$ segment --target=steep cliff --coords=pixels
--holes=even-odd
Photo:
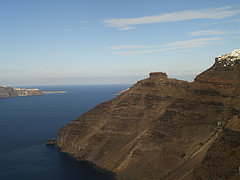
[[[42,95],[45,94],[38,89],[27,89],[17,88],[13,88],[5,86],[0,86],[0,98],[16,97],[19,96],[31,96],[38,95]]]
[[[234,82],[233,77],[235,76],[235,72],[236,66],[238,66],[240,63],[240,51],[238,48],[230,53],[220,56],[219,56],[215,58],[215,62],[213,66],[196,77],[195,80],[197,82],[213,86],[213,87],[224,88],[234,87]]]
[[[150,77],[138,82],[125,92],[111,100],[97,106],[61,128],[58,135],[58,140],[57,144],[63,152],[67,152],[79,160],[85,160],[90,161],[105,169],[115,172],[118,179],[190,179],[194,178],[193,170],[195,166],[201,163],[205,156],[208,149],[218,136],[225,122],[226,107],[231,99],[234,85],[234,73],[235,65],[230,67],[230,70],[225,70],[225,66],[217,68],[219,63],[216,60],[215,65],[195,78],[195,82],[191,83],[174,79],[169,79],[165,73],[150,73]]]
[[[211,146],[208,150],[206,155],[201,163],[196,166],[194,172],[194,179],[200,180],[217,179],[225,179],[240,180],[240,80],[239,82],[240,76],[240,65],[236,65],[238,66],[234,69],[235,79],[235,84],[231,99],[227,106],[225,111],[225,115],[223,119],[223,127],[219,134],[218,138],[216,140]]]

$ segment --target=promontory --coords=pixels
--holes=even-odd
[[[146,180],[153,179],[175,180],[176,179],[196,179],[200,180],[219,179],[240,179],[240,88],[240,50],[235,50],[230,53],[217,57],[213,66],[197,76],[193,82],[189,82],[175,79],[168,78],[167,73],[157,72],[151,72],[149,78],[139,81],[126,91],[112,99],[98,105],[63,127],[59,130],[57,144],[61,149],[61,151],[69,154],[79,160],[89,161],[104,169],[114,172],[117,179],[137,180],[142,179]]]

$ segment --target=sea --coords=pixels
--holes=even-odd
[[[45,144],[47,140],[53,137],[57,138],[57,134],[60,128],[94,107],[99,104],[115,97],[115,94],[130,87],[129,83],[122,85],[83,85],[53,86],[21,87],[24,88],[38,88],[42,91],[68,91],[64,94],[47,94],[40,96],[15,97],[11,98],[0,99],[0,179],[3,180],[108,180],[113,179],[112,175],[101,170],[86,162],[81,162],[77,160],[65,153],[60,152],[60,148],[53,146],[48,146]]]

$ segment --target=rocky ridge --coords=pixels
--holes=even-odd
[[[237,68],[239,63],[238,58],[234,60],[235,65],[225,66],[221,64],[224,60],[228,61],[228,57],[232,58],[234,56],[225,56],[221,58],[221,62],[217,59],[212,67],[196,77],[194,82],[191,83],[175,79],[171,79],[167,77],[166,73],[150,73],[150,77],[138,82],[121,95],[114,98],[97,106],[61,128],[58,135],[57,145],[61,148],[61,151],[68,153],[78,159],[90,161],[107,170],[114,172],[118,179],[190,179],[199,178],[199,173],[204,172],[204,160],[208,154],[213,144],[217,142],[228,122],[226,118],[226,112],[233,97],[233,93],[235,85]],[[234,124],[239,123],[235,119]],[[200,166],[196,170],[195,166]]]

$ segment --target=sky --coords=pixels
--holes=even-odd
[[[212,66],[216,56],[229,53],[235,49],[240,49],[240,0],[203,0],[199,1],[187,0],[73,0],[0,0],[0,85],[14,86],[33,85],[64,85],[87,84],[131,84],[148,76],[149,72],[166,72],[169,77],[192,81],[195,76]]]

